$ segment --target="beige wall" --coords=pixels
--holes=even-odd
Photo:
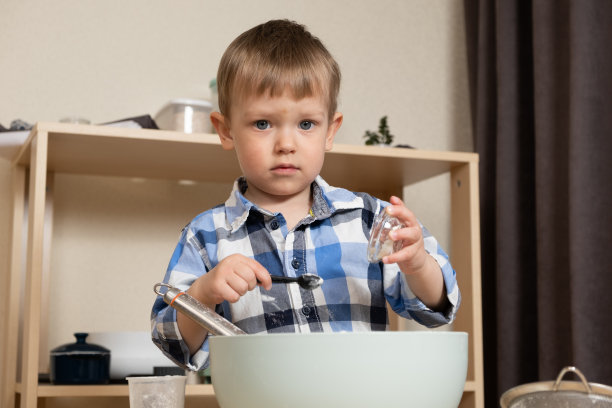
[[[80,115],[98,123],[146,113],[154,114],[167,100],[177,97],[209,97],[208,81],[215,76],[218,61],[227,44],[240,32],[270,18],[287,17],[304,23],[323,40],[338,60],[344,75],[340,108],[345,114],[345,122],[338,138],[338,142],[359,143],[365,130],[375,128],[381,116],[388,115],[391,128],[400,142],[426,149],[447,150],[471,150],[462,1],[456,0],[387,0],[379,2],[346,0],[284,1],[269,0],[253,2],[230,0],[217,2],[200,0],[152,1],[95,1],[57,0],[52,2],[3,0],[1,8],[0,65],[0,122],[7,126],[12,119],[21,118],[30,122],[56,120],[68,115]]]
[[[69,115],[79,115],[97,123],[145,114],[154,115],[168,99],[179,97],[209,98],[208,81],[215,76],[217,63],[226,45],[240,32],[270,18],[291,18],[304,23],[325,43],[337,59],[343,71],[340,107],[346,118],[336,142],[361,145],[365,129],[376,129],[380,116],[387,115],[397,142],[434,150],[472,151],[462,2],[458,0],[387,0],[383,1],[327,0],[301,1],[261,0],[256,2],[191,0],[161,1],[83,1],[73,0],[39,1],[3,0],[0,7],[0,123],[6,126],[17,117],[29,122],[54,121]],[[160,280],[181,227],[195,214],[222,199],[228,186],[183,186],[161,181],[135,181],[109,178],[57,175],[55,179],[55,209],[53,243],[49,348],[71,341],[73,331],[147,330],[153,282]],[[445,177],[409,190],[408,194],[415,198],[410,207],[446,246],[448,239],[448,198]],[[0,284],[6,283],[10,210],[10,165],[0,158]],[[173,199],[177,194],[187,200],[180,203]]]

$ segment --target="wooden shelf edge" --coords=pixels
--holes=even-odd
[[[475,381],[470,381],[466,381],[466,382],[464,386],[464,392],[474,392],[476,391],[478,387]]]
[[[125,397],[129,396],[129,389],[127,384],[91,385],[65,385],[39,384],[37,394],[38,398],[59,397]],[[186,387],[186,396],[214,396],[214,390],[211,384],[188,384]],[[21,383],[17,383],[15,389],[17,394],[21,394]]]
[[[191,385],[186,385],[186,396],[215,396],[214,390],[212,384],[195,384]]]
[[[97,385],[65,385],[39,384],[37,394],[39,398],[60,397],[125,397],[129,396],[129,390],[128,385],[123,384]],[[212,384],[188,384],[186,387],[186,396],[215,396],[214,390]],[[473,381],[466,381],[464,388],[465,393],[477,391],[477,384]],[[21,383],[16,383],[16,393],[21,394]]]

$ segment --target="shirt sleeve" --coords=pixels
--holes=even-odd
[[[421,225],[424,241],[425,250],[434,258],[440,267],[444,282],[448,301],[448,308],[442,312],[435,311],[426,306],[421,300],[412,293],[405,277],[397,264],[389,264],[383,266],[384,285],[385,295],[392,309],[401,316],[412,319],[425,326],[431,328],[451,323],[455,317],[461,301],[461,297],[456,280],[456,274],[449,261],[448,256],[435,239],[425,227]]]
[[[209,351],[208,336],[197,352],[192,355],[181,335],[178,327],[176,317],[177,311],[165,303],[159,295],[154,302],[151,314],[151,326],[152,340],[168,358],[181,367],[195,371],[205,367],[208,363]],[[186,291],[196,279],[208,270],[203,260],[205,248],[198,241],[190,229],[186,227],[182,232],[179,242],[174,251],[164,278],[164,283],[171,285],[182,291]]]

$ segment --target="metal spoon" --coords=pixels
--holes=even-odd
[[[312,290],[321,286],[324,280],[319,276],[312,274],[304,274],[297,277],[289,277],[283,276],[271,275],[272,283],[296,283],[304,289],[308,290]]]

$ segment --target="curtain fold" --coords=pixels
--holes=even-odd
[[[584,373],[589,381],[612,385],[612,258],[612,70],[612,2],[601,0],[465,0],[465,6],[475,147],[480,156],[482,263],[486,406],[497,406],[501,394],[511,387],[528,382],[554,379],[564,366],[575,365]]]

